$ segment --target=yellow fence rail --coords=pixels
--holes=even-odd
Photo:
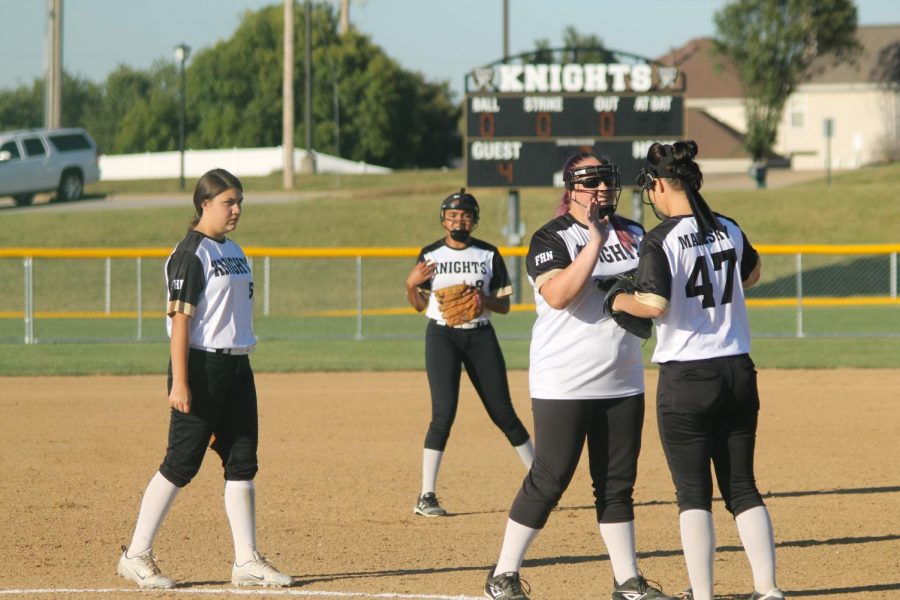
[[[171,253],[172,248],[158,247],[111,248],[103,247],[62,248],[55,247],[0,247],[0,259],[22,259],[24,267],[24,303],[21,310],[16,310],[17,301],[0,305],[0,320],[21,320],[25,325],[24,343],[34,343],[33,327],[35,320],[94,320],[137,320],[137,339],[143,339],[142,323],[145,317],[141,285],[141,261],[145,259],[163,260]],[[762,244],[755,246],[764,257],[764,273],[778,272],[779,287],[772,285],[762,293],[757,293],[761,286],[757,286],[748,293],[748,306],[753,309],[795,310],[792,336],[805,336],[804,310],[815,308],[849,309],[862,307],[888,309],[899,307],[897,257],[900,252],[900,244],[802,244],[780,245]],[[411,263],[420,250],[416,247],[284,247],[248,246],[243,249],[249,258],[262,260],[257,278],[262,304],[261,316],[269,316],[270,279],[269,266],[274,259],[316,260],[321,259],[350,259],[356,263],[356,308],[323,305],[298,307],[288,310],[280,309],[277,315],[291,317],[357,317],[356,338],[363,338],[363,317],[410,315],[415,312],[409,307],[393,305],[393,300],[385,301],[386,306],[363,305],[362,261],[374,259],[406,259]],[[68,310],[65,305],[50,311],[48,302],[39,302],[39,310],[34,307],[35,261],[54,260],[102,260],[106,262],[106,309],[94,310],[89,306]],[[110,263],[116,259],[135,260],[137,275],[137,300],[134,306],[120,306],[114,311],[110,302]],[[878,284],[868,291],[847,283],[848,277],[865,278],[856,267],[873,257],[879,257],[873,271]],[[527,247],[499,247],[503,256],[518,259],[527,255]],[[516,313],[534,312],[534,303],[523,299],[514,303],[512,311]],[[154,302],[146,315],[154,319],[160,316]],[[529,287],[520,280],[513,283],[521,289]],[[40,271],[46,273],[47,269],[42,263]],[[841,261],[841,255],[852,259]],[[825,276],[833,279],[823,283]],[[377,285],[386,286],[385,279]]]

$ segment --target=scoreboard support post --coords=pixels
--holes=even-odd
[[[520,197],[518,189],[510,189],[508,193],[507,210],[507,223],[503,232],[507,238],[507,245],[512,246],[521,246],[525,225],[521,223]],[[522,262],[518,256],[510,256],[505,258],[509,266],[510,278],[513,283],[513,295],[511,299],[513,303],[520,303],[522,296],[521,284],[522,278]]]

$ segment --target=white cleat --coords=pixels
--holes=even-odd
[[[174,581],[161,573],[151,549],[133,557],[128,557],[126,548],[122,546],[122,555],[118,563],[117,570],[119,575],[134,582],[142,589],[170,589],[175,587]]]
[[[240,586],[285,587],[293,584],[293,577],[284,574],[279,571],[263,556],[254,550],[253,559],[242,565],[234,564],[232,572],[232,584]]]

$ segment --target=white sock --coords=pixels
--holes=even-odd
[[[127,552],[128,556],[133,557],[144,552],[152,547],[153,542],[160,528],[180,489],[169,481],[157,471],[145,490],[133,536]]]
[[[508,518],[501,552],[494,572],[494,576],[502,573],[519,572],[527,550],[540,531],[518,523]]]
[[[773,531],[768,511],[765,506],[758,506],[743,512],[735,518],[736,523],[741,540],[752,569],[755,591],[764,593],[776,588],[775,569],[775,547]]]
[[[421,494],[435,492],[436,482],[443,454],[443,451],[434,450],[425,448],[423,452],[422,483]]]
[[[224,489],[224,502],[232,533],[235,551],[235,564],[242,565],[254,558],[253,553],[256,549],[255,496],[255,486],[253,480],[243,481],[226,481]]]
[[[639,574],[636,555],[634,521],[618,523],[599,523],[599,529],[610,558],[616,585],[619,585]]]
[[[680,514],[680,529],[683,549],[694,600],[713,600],[713,564],[715,552],[715,537],[714,526],[711,511],[694,509],[685,511]]]
[[[516,451],[526,468],[530,470],[534,457],[534,448],[531,439],[528,439],[525,443],[514,447]]]

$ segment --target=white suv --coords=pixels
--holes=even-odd
[[[12,196],[17,206],[26,206],[31,204],[36,193],[55,191],[58,199],[63,201],[76,200],[82,195],[85,184],[98,181],[100,176],[96,143],[85,130],[78,128],[61,129],[41,129],[5,132],[0,132],[0,196]]]

